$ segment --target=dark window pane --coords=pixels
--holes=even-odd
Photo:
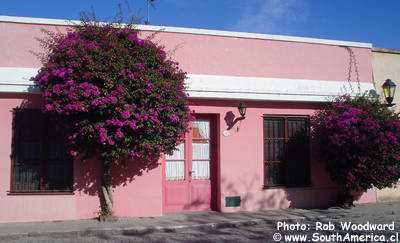
[[[264,155],[265,169],[265,183],[268,185],[280,184],[296,186],[310,185],[309,160],[309,139],[308,130],[309,123],[307,117],[264,117]]]
[[[48,190],[71,190],[71,183],[72,173],[70,163],[51,163],[48,165],[47,172],[47,179],[45,185],[45,189]]]
[[[13,173],[13,180],[14,190],[24,190],[22,191],[31,190],[39,190],[40,183],[40,168],[38,164],[36,165],[24,163],[18,163],[20,164],[14,166]]]
[[[285,141],[281,139],[279,140],[265,140],[264,143],[264,161],[280,161],[283,159],[284,153],[284,147]]]
[[[304,138],[306,136],[307,128],[307,122],[306,118],[288,118],[288,138],[297,137],[303,136]]]
[[[307,126],[308,122],[307,118],[288,118],[288,132],[287,151],[285,159],[285,163],[288,171],[287,172],[289,175],[286,180],[288,185],[305,185],[309,184],[310,179],[309,168],[309,138],[307,132]]]
[[[14,114],[13,126],[14,130],[13,137],[13,156],[12,191],[29,191],[52,190],[72,190],[72,160],[68,153],[64,142],[64,138],[60,132],[55,129],[55,126],[49,123],[49,119],[38,110],[16,110]]]
[[[16,153],[15,162],[20,163],[24,163],[39,164],[40,162],[42,143],[40,140],[35,141],[31,140],[26,140],[20,139],[22,140],[16,141]]]
[[[44,119],[43,116],[40,111],[36,110],[16,110],[15,113],[15,122],[16,128],[15,135],[18,139],[31,140],[36,140],[41,138],[42,136],[42,132]]]
[[[271,160],[271,156],[269,152],[270,141],[268,140],[264,140],[264,161],[269,161]]]
[[[282,175],[281,163],[266,163],[265,166],[265,174],[266,176],[265,181],[266,185],[273,185],[282,184],[284,183]]]
[[[69,190],[73,188],[71,188],[72,168],[71,164],[72,162],[67,150],[66,146],[64,144],[62,139],[53,140],[53,142],[48,145],[48,164],[46,176],[46,190]]]
[[[40,186],[40,167],[42,143],[41,135],[42,131],[42,124],[43,120],[39,112],[17,110],[14,115],[14,155],[13,182],[14,190],[28,191],[31,190],[39,190]]]
[[[284,138],[284,119],[280,118],[265,118],[264,121],[264,138]]]

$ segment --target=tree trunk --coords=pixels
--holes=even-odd
[[[109,177],[110,168],[110,164],[106,163],[108,164],[103,164],[102,183],[102,187],[101,185],[104,201],[103,210],[102,214],[105,216],[112,216],[114,215],[113,208],[113,201],[114,203],[113,196],[113,190]]]
[[[350,189],[346,188],[344,190],[343,198],[342,207],[347,208],[355,207],[354,206],[354,198],[352,194]]]

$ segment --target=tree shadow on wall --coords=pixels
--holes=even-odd
[[[99,199],[99,212],[101,208],[103,204],[104,206],[101,186],[102,180],[102,168],[101,163],[98,158],[92,158],[84,162],[81,160],[82,156],[77,157],[79,158],[74,158],[72,167],[73,171],[73,190],[76,195],[82,195],[97,196]],[[121,186],[126,186],[137,178],[159,166],[159,157],[155,157],[151,161],[137,160],[132,160],[128,159],[122,160],[117,164],[113,164],[110,169],[110,181],[113,188]],[[0,94],[0,99],[14,99],[21,100],[11,112],[20,109],[31,109],[40,110],[43,106],[43,100],[40,94]],[[58,126],[53,121],[53,125],[60,134],[54,134],[57,139],[57,142],[64,143],[64,136],[62,135],[63,128]]]
[[[258,175],[239,177],[233,181],[222,177],[220,181],[223,193],[226,197],[231,197],[240,196],[241,200],[239,207],[232,207],[239,211],[254,211],[270,209],[278,209],[287,207],[287,202],[280,192],[276,191],[260,196],[263,192],[262,191],[261,179]],[[205,217],[201,217],[202,212],[189,212],[184,214],[185,218],[185,222],[193,224],[206,224],[210,222],[226,221],[227,217],[232,221],[243,220],[243,214],[234,214],[214,212],[212,213],[204,211]],[[200,205],[200,202],[194,201],[186,208],[192,208]],[[225,198],[221,198],[221,206],[225,207]],[[279,211],[277,211],[276,216],[279,216]],[[251,178],[250,180],[245,178]],[[217,233],[221,235],[221,232]]]
[[[246,176],[241,177],[234,181],[230,180],[230,181],[222,177],[221,180],[221,185],[224,189],[224,194],[230,196],[240,196],[241,201],[240,210],[254,210],[273,209],[286,208],[288,203],[285,199],[285,195],[281,191],[274,189],[267,193],[267,189],[263,189],[263,180],[257,175],[252,175],[250,180],[244,178],[250,178]],[[225,204],[225,200],[221,200],[221,204]]]
[[[253,211],[269,209],[279,209],[288,207],[288,199],[285,194],[278,190],[272,190],[267,193],[263,192],[262,185],[260,177],[256,175],[251,177],[251,180],[245,179],[250,177],[247,176],[238,178],[234,181],[231,180],[229,181],[223,177],[222,177],[220,182],[223,189],[223,194],[227,197],[240,197],[240,207],[232,207],[241,211]],[[187,205],[185,205],[184,209],[191,209],[196,208],[203,205],[205,200],[199,199],[193,201]],[[190,222],[200,223],[204,223],[202,218],[190,218]],[[221,198],[221,206],[225,208],[225,198]]]
[[[14,108],[17,109],[41,109],[42,107],[43,101],[40,94],[17,94],[5,93],[0,95],[0,99],[22,99],[21,103],[16,107]]]
[[[80,195],[84,194],[92,196],[97,196],[99,200],[99,211],[104,210],[104,200],[101,187],[102,183],[102,168],[101,161],[97,158],[92,158],[83,162],[79,156],[78,158],[74,159],[74,179],[73,190]],[[158,157],[154,157],[151,161],[139,160],[125,159],[111,165],[110,170],[110,182],[114,190],[118,186],[127,186],[137,178],[150,171],[156,168],[160,165]],[[136,205],[132,205],[133,208]]]
[[[241,205],[237,209],[245,211],[272,210],[276,209],[297,208],[301,209],[320,208],[324,208],[336,205],[336,201],[340,192],[339,188],[325,188],[319,189],[311,186],[305,187],[264,187],[263,179],[258,175],[251,176],[243,176],[233,181],[232,179],[228,180],[222,176],[221,181],[221,186],[224,195],[231,197],[240,196],[241,200]],[[221,206],[225,206],[225,198],[221,198]],[[323,191],[326,194],[319,194]],[[326,195],[326,199],[322,197]]]

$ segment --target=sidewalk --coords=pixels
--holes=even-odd
[[[209,228],[232,227],[278,221],[316,220],[334,216],[335,217],[356,216],[391,214],[396,215],[400,215],[400,202],[394,203],[383,203],[360,205],[351,209],[344,209],[335,207],[327,209],[293,209],[230,213],[221,213],[212,211],[208,212],[197,212],[166,214],[160,217],[138,218],[121,218],[116,222],[101,222],[94,220],[61,221],[39,222],[17,223],[0,223],[0,241],[15,240],[23,239],[27,237],[37,237],[44,236],[48,237],[85,236],[125,234],[144,234],[158,231],[167,232],[172,232],[184,229],[195,228]]]

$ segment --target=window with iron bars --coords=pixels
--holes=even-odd
[[[293,187],[310,186],[310,139],[309,116],[264,116],[263,122],[264,122],[264,187],[284,186]]]
[[[73,163],[66,147],[64,137],[55,127],[51,122],[48,116],[44,114],[39,110],[29,109],[15,109],[13,113],[13,131],[11,161],[11,184],[10,193],[41,193],[64,192],[72,192],[72,182],[73,174],[72,169]]]

